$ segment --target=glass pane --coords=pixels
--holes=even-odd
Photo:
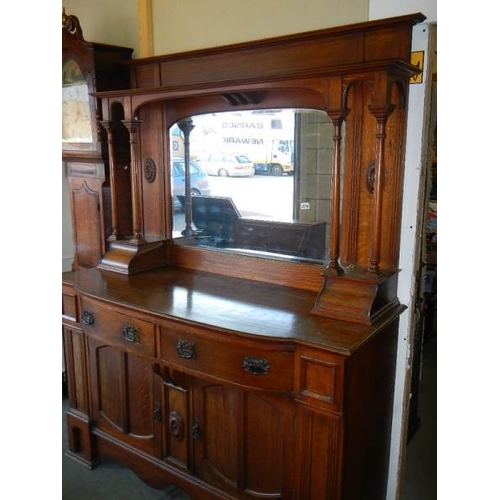
[[[333,162],[332,139],[332,124],[326,113],[314,110],[292,109],[267,110],[214,113],[191,117],[194,127],[189,134],[190,179],[186,178],[184,171],[185,141],[182,124],[176,124],[170,129],[171,160],[174,213],[173,235],[177,244],[201,246],[212,250],[257,255],[264,257],[303,261],[324,261],[328,253],[328,237],[331,218],[331,186]],[[190,186],[190,200],[185,188],[187,181]]]
[[[63,62],[62,75],[62,139],[63,143],[92,143],[92,133],[88,87],[83,74],[77,63],[73,59]]]

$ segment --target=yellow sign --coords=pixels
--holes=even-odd
[[[422,83],[423,79],[423,71],[424,55],[424,51],[418,51],[416,52],[412,52],[411,55],[411,64],[415,66],[421,70],[422,72],[413,76],[409,79],[411,84],[416,83]]]

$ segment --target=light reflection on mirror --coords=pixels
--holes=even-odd
[[[187,139],[177,123],[170,128],[170,149],[173,199],[173,235],[176,243],[213,249],[289,260],[323,262],[328,256],[329,229],[331,218],[331,188],[333,161],[332,139],[333,131],[332,123],[325,112],[315,110],[293,109],[264,110],[212,113],[190,117],[194,126]],[[188,180],[184,170],[186,138],[189,142],[190,175]],[[187,220],[192,220],[194,235],[185,236]],[[191,205],[191,218],[187,217],[186,211]],[[186,197],[186,181],[191,187]]]

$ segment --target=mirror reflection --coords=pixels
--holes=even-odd
[[[333,126],[325,112],[295,108],[247,111],[212,113],[194,116],[173,125],[170,130],[170,149],[172,184],[173,222],[173,236],[177,244],[203,247],[224,252],[232,252],[297,261],[323,262],[328,256],[329,227],[331,219],[331,188],[333,157],[332,142]]]

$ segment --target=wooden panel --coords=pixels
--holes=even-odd
[[[205,269],[217,274],[287,286],[318,292],[321,288],[322,282],[321,272],[325,267],[321,265],[293,264],[277,260],[272,260],[227,254],[222,256],[221,252],[184,247],[173,244],[171,248],[171,264],[180,267],[190,269]]]
[[[185,470],[188,466],[189,460],[189,446],[191,441],[190,428],[189,393],[185,388],[178,385],[177,379],[175,380],[170,377],[169,369],[162,369],[162,372],[167,372],[167,375],[162,375],[166,378],[162,382],[162,416],[164,432],[162,458]]]
[[[153,64],[149,65],[139,65],[132,69],[133,73],[135,77],[134,86],[138,87],[159,86],[161,82],[160,77],[160,68],[159,64]]]
[[[73,219],[73,236],[75,251],[75,265],[78,267],[94,267],[98,265],[102,254],[101,239],[100,192],[94,189],[89,186],[90,182],[74,179],[69,179],[71,193],[70,191]]]
[[[296,355],[297,364],[296,371],[296,384],[295,388],[297,396],[300,400],[331,411],[342,412],[344,359],[342,357],[317,351],[307,351],[300,348]]]
[[[103,417],[117,429],[123,432],[127,432],[126,411],[124,360],[124,353],[108,345],[103,345],[95,342],[89,338],[90,357],[93,370],[93,389],[92,393],[93,399],[93,417],[98,421],[102,421]]]
[[[65,352],[66,371],[68,380],[68,389],[69,403],[70,407],[87,415],[89,414],[89,406],[87,376],[87,361],[84,334],[80,329],[64,327],[63,329]]]
[[[92,409],[92,419],[99,431],[104,431],[130,445],[151,455],[155,455],[155,434],[153,426],[153,393],[152,388],[153,372],[151,364],[145,358],[130,355],[116,348],[89,337],[88,341],[89,351]]]
[[[297,480],[296,488],[299,493],[297,498],[320,500],[340,500],[341,496],[340,482],[341,462],[341,438],[342,420],[338,417],[329,416],[304,407],[298,409],[298,432],[299,440]],[[373,498],[371,497],[354,497],[346,496],[345,499],[364,498]],[[358,473],[358,481],[363,481],[362,475]]]
[[[62,291],[62,315],[64,324],[76,325],[79,321],[78,306],[77,297],[74,290],[74,286],[63,284]]]
[[[398,58],[406,61],[410,57],[411,39],[411,28],[403,27],[400,29],[384,28],[374,31],[368,31],[365,35],[364,56],[366,60],[376,60],[377,57],[382,57],[387,59],[392,58]]]
[[[127,404],[129,413],[128,424],[129,433],[135,436],[141,436],[142,439],[153,438],[152,419],[151,417],[153,404],[152,397],[152,369],[151,364],[140,357],[136,356],[127,356],[126,372],[127,374]]]
[[[274,391],[293,391],[293,348],[289,346],[269,343],[262,343],[247,341],[239,341],[234,338],[229,338],[226,342],[218,341],[198,335],[193,328],[181,327],[173,323],[168,326],[161,326],[160,331],[160,358],[176,366],[181,366],[190,370],[226,380],[231,383],[248,387],[263,388]],[[183,356],[179,352],[185,345],[190,349],[190,353]],[[260,372],[262,364],[266,365],[264,371]]]
[[[408,42],[411,38],[411,26],[426,19],[422,14],[412,14],[393,18],[368,22],[267,39],[184,53],[137,60],[131,63],[135,70],[136,84],[139,88],[154,87],[159,85],[156,68],[161,67],[161,85],[171,87],[188,84],[192,85],[242,80],[256,80],[261,81],[309,74],[350,65],[365,64],[395,58],[409,60],[409,47]]]
[[[246,397],[246,409],[244,421],[246,425],[245,433],[246,441],[244,446],[245,454],[245,490],[266,497],[273,496],[281,499],[283,483],[283,474],[286,469],[284,461],[284,433],[289,429],[282,408],[282,401],[274,401],[248,393]]]
[[[358,62],[362,60],[363,51],[362,40],[350,34],[346,34],[335,39],[317,40],[310,40],[305,42],[277,43],[269,46],[264,54],[259,47],[242,47],[234,51],[225,50],[210,54],[204,53],[202,57],[197,57],[195,52],[191,58],[186,58],[180,61],[173,58],[161,63],[161,80],[162,86],[178,86],[187,82],[191,84],[230,81],[255,77],[256,67],[260,75],[264,74],[269,78],[286,75],[295,76],[307,71]],[[315,57],[311,59],[311,50],[314,50]]]
[[[166,237],[165,216],[167,207],[166,203],[165,182],[165,170],[166,161],[165,156],[166,147],[165,142],[168,138],[168,131],[166,134],[163,122],[163,103],[157,103],[146,106],[140,110],[141,129],[141,159],[140,163],[142,186],[143,222],[143,232],[145,237],[157,237],[162,238]]]
[[[344,490],[346,498],[368,498],[385,499],[386,481],[388,471],[391,437],[391,427],[393,410],[394,378],[397,350],[398,321],[394,321],[368,343],[358,350],[346,363],[345,382],[345,409],[346,413],[344,439]],[[362,475],[363,481],[359,480]]]
[[[195,449],[195,471],[198,476],[215,484],[224,484],[233,488],[237,487],[239,474],[238,445],[241,431],[240,412],[239,412],[241,393],[228,387],[199,383],[197,388],[194,418],[202,434],[200,439],[196,440]]]
[[[94,177],[100,179],[105,179],[104,168],[104,164],[100,162],[81,162],[67,161],[66,164],[66,174],[71,177],[77,177],[90,178]]]
[[[195,410],[194,417],[199,425],[201,436],[196,442],[196,474],[204,480],[229,491],[236,498],[291,498],[292,492],[290,479],[293,472],[293,458],[290,445],[290,437],[293,433],[289,402],[280,398],[275,398],[245,393],[233,388],[199,381],[195,385]]]

